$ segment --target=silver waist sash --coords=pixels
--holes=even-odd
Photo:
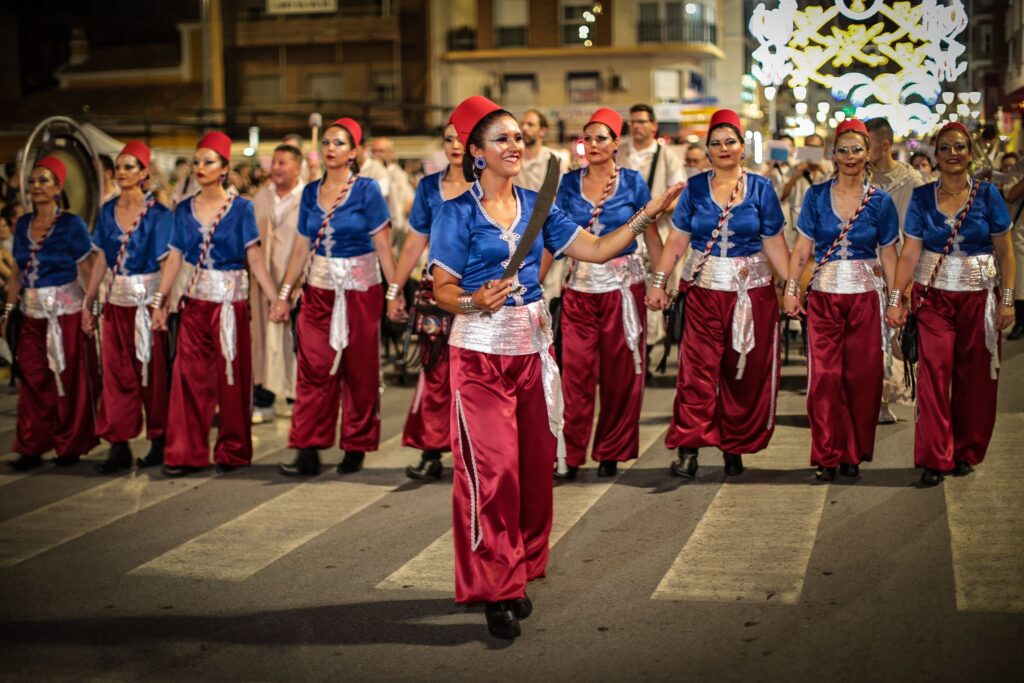
[[[598,264],[579,261],[575,262],[567,285],[569,289],[590,294],[601,294],[616,291],[621,293],[623,331],[627,345],[633,356],[635,374],[642,373],[642,356],[640,352],[642,331],[640,315],[630,289],[633,284],[645,284],[643,260],[637,253],[614,258],[605,264]]]
[[[189,298],[221,304],[219,333],[222,355],[226,362],[226,373],[228,384],[234,385],[233,362],[237,355],[237,322],[232,303],[240,301],[247,301],[249,296],[249,285],[247,270],[225,270],[203,269],[194,286],[187,294]]]
[[[349,344],[349,325],[347,317],[347,304],[344,292],[348,290],[365,291],[375,285],[380,285],[382,281],[375,251],[355,257],[326,257],[313,254],[307,281],[310,286],[334,292],[335,296],[331,315],[329,341],[331,347],[335,352],[335,358],[330,371],[331,375],[337,374],[343,351]]]
[[[107,295],[107,304],[124,307],[135,307],[134,330],[135,357],[142,365],[142,386],[148,386],[148,366],[152,352],[152,338],[151,319],[148,308],[154,293],[158,290],[160,281],[160,272],[142,274],[115,276]]]
[[[538,353],[541,360],[542,380],[550,430],[557,438],[557,459],[559,471],[566,472],[564,436],[563,401],[560,376],[557,364],[549,352],[552,341],[551,319],[545,302],[541,300],[522,306],[505,306],[489,316],[478,313],[456,315],[449,336],[449,346],[488,354],[517,356]]]
[[[77,279],[64,285],[21,289],[21,310],[28,318],[47,320],[46,349],[48,367],[53,372],[59,396],[64,396],[65,392],[60,375],[66,368],[66,358],[64,352],[62,330],[58,321],[59,316],[78,313],[82,310],[84,292]]]
[[[892,377],[892,359],[891,330],[885,321],[884,314],[887,303],[885,284],[881,268],[874,259],[857,259],[855,260],[835,260],[825,263],[818,272],[811,286],[815,291],[832,294],[857,294],[875,291],[879,300],[879,324],[884,363],[885,377]]]
[[[697,280],[693,280],[693,271],[704,255],[692,250],[683,268],[681,279],[696,286],[717,291],[736,291],[737,297],[731,330],[732,347],[740,356],[737,366],[736,380],[742,379],[747,355],[756,345],[751,301],[748,293],[750,289],[772,285],[772,274],[763,251],[751,256],[731,257],[707,257]]]
[[[990,378],[997,379],[1000,365],[998,348],[999,332],[997,318],[997,305],[995,289],[998,283],[998,269],[995,257],[991,254],[969,256],[949,254],[942,260],[942,266],[935,275],[932,288],[958,292],[987,291],[984,320],[986,348],[990,351]],[[940,253],[923,250],[915,272],[915,282],[927,286],[933,270],[940,257]]]

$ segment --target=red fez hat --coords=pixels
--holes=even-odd
[[[225,134],[218,131],[212,131],[203,136],[198,143],[196,149],[207,148],[216,152],[225,159],[230,160],[231,154],[231,139]]]
[[[868,133],[865,123],[859,119],[855,118],[844,119],[837,127],[835,135],[837,138],[843,134],[849,132],[855,132],[867,137]]]
[[[352,138],[354,148],[357,147],[361,144],[362,138],[362,129],[359,123],[352,118],[344,117],[336,120],[332,123],[332,126],[338,126],[343,128],[348,131]]]
[[[450,118],[451,123],[456,127],[457,134],[463,145],[468,148],[468,139],[474,127],[487,115],[502,108],[489,99],[482,96],[471,96],[460,103],[453,112]]]
[[[608,127],[611,131],[614,137],[618,137],[622,130],[622,117],[615,111],[608,108],[600,108],[594,112],[584,128],[593,123],[601,123]]]
[[[67,172],[65,164],[59,159],[53,156],[47,156],[37,161],[34,167],[40,167],[49,170],[56,178],[59,184],[63,186],[66,178]]]
[[[939,139],[947,132],[954,130],[961,132],[970,140],[970,135],[969,131],[965,125],[958,121],[953,121],[945,123],[934,138],[934,143],[936,150],[939,143]]]
[[[121,151],[119,155],[130,155],[139,161],[143,168],[149,168],[152,153],[149,147],[140,141],[133,140],[128,142]]]
[[[711,117],[708,129],[709,136],[712,130],[721,125],[728,125],[734,128],[741,137],[743,132],[739,116],[735,111],[727,109],[719,109]]]

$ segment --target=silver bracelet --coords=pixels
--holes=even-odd
[[[643,233],[646,228],[653,220],[645,214],[642,209],[637,212],[628,220],[626,224],[634,236],[638,236]]]
[[[897,289],[893,289],[889,294],[887,302],[888,306],[891,307],[897,308],[901,306],[903,302],[903,292]]]
[[[162,308],[164,303],[165,297],[164,293],[160,292],[156,292],[153,296],[150,306],[152,309],[157,310]]]
[[[799,295],[799,281],[796,279],[787,279],[784,294],[787,296],[793,296],[795,297]]]
[[[2,314],[0,314],[0,324],[2,324],[8,320],[10,315],[14,310],[16,306],[12,303],[5,303]]]
[[[278,299],[281,301],[288,301],[292,292],[293,288],[293,284],[282,284],[278,293]]]
[[[1012,288],[1001,288],[1001,304],[1004,306],[1013,306],[1015,298],[1015,290]]]
[[[651,285],[652,288],[660,288],[664,289],[666,285],[668,274],[664,272],[655,272],[652,278]]]
[[[91,313],[98,318],[102,312],[102,308],[98,297],[91,302],[90,309]]]
[[[388,285],[386,292],[385,298],[387,301],[391,301],[397,299],[400,292],[400,287],[397,282],[393,282]]]
[[[478,310],[474,301],[471,293],[463,293],[458,298],[459,307],[462,313],[471,313]]]

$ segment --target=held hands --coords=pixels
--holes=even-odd
[[[663,194],[651,199],[644,208],[644,214],[649,218],[653,220],[657,219],[660,214],[667,209],[674,203],[681,193],[685,185],[682,181],[668,188]]]
[[[806,315],[806,311],[798,295],[786,294],[783,299],[783,311],[791,318],[797,318],[801,315]]]
[[[394,322],[404,322],[408,320],[408,314],[406,310],[404,295],[401,292],[395,299],[387,301],[387,315],[388,319]]]
[[[997,321],[998,329],[1005,330],[1013,324],[1015,320],[1015,310],[1013,306],[1000,305],[997,314]]]
[[[510,296],[512,284],[512,279],[492,280],[487,282],[472,294],[472,299],[475,307],[479,310],[490,313],[496,312],[504,306],[506,299]]]
[[[284,323],[288,321],[291,307],[288,300],[275,299],[272,304],[270,310],[269,317],[272,322],[279,323]]]
[[[167,331],[167,325],[168,311],[165,305],[151,311],[151,329],[155,331]]]
[[[84,333],[89,337],[93,337],[97,326],[96,316],[94,316],[89,306],[85,306],[81,312],[81,327]]]
[[[906,308],[901,304],[898,306],[887,306],[885,313],[885,318],[886,322],[890,327],[895,328],[901,327],[905,324],[907,317],[907,313]]]
[[[663,287],[657,287],[649,286],[645,300],[648,309],[652,311],[661,311],[665,309],[669,302],[669,297],[666,291]]]

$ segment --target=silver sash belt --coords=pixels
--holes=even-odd
[[[832,294],[856,294],[875,291],[879,300],[879,320],[885,377],[892,377],[892,359],[891,330],[885,321],[884,314],[887,305],[885,284],[881,268],[874,259],[858,259],[856,260],[833,260],[822,266],[811,286],[816,291]]]
[[[21,312],[28,317],[47,321],[46,348],[48,367],[53,372],[59,397],[66,396],[61,377],[62,372],[66,369],[66,359],[63,346],[63,334],[58,320],[59,316],[78,313],[82,310],[84,292],[79,282],[76,280],[63,285],[23,289],[21,293]]]
[[[995,290],[998,283],[998,269],[994,255],[990,254],[968,256],[951,253],[944,258],[932,284],[935,289],[960,292],[987,291],[984,318],[986,347],[990,353],[990,378],[997,379],[1000,365],[998,347],[999,333],[997,319],[997,304]],[[915,272],[915,281],[920,284],[926,286],[940,257],[940,253],[923,250]]]
[[[717,291],[736,291],[737,297],[731,330],[732,347],[740,356],[737,366],[736,380],[742,379],[745,368],[747,354],[755,347],[756,343],[751,301],[748,290],[772,285],[772,274],[766,257],[762,251],[751,256],[729,257],[708,256],[697,280],[693,282],[693,272],[698,262],[702,258],[702,254],[692,249],[682,271],[682,278],[696,286]]]
[[[337,374],[343,351],[349,344],[349,327],[346,298],[344,292],[348,290],[364,291],[382,282],[375,251],[355,257],[328,257],[313,255],[307,283],[311,286],[335,292],[330,325],[329,344],[336,354],[330,371],[331,375]]]
[[[475,314],[461,314],[455,316],[449,338],[449,346],[488,354],[517,356],[538,353],[541,359],[542,381],[550,430],[556,437],[558,470],[563,473],[567,471],[565,457],[563,402],[560,375],[557,364],[549,352],[552,341],[550,314],[544,301],[540,300],[524,306],[506,306],[490,315]]]
[[[154,293],[159,289],[160,272],[129,275],[116,275],[106,297],[108,304],[124,307],[135,307],[134,328],[134,345],[136,358],[142,365],[142,386],[148,386],[149,373],[148,368],[152,353],[152,338],[151,319],[148,308]]]
[[[219,333],[222,355],[226,362],[226,375],[229,386],[234,384],[233,369],[233,362],[237,355],[237,324],[233,303],[249,299],[249,284],[247,270],[225,270],[203,269],[189,296],[194,299],[221,304]]]
[[[633,354],[635,374],[643,373],[642,358],[640,351],[642,331],[640,315],[630,289],[633,284],[645,284],[643,260],[637,253],[614,258],[604,264],[599,264],[576,261],[567,285],[569,289],[590,294],[600,294],[616,291],[620,292],[622,313],[623,330],[627,346]]]

